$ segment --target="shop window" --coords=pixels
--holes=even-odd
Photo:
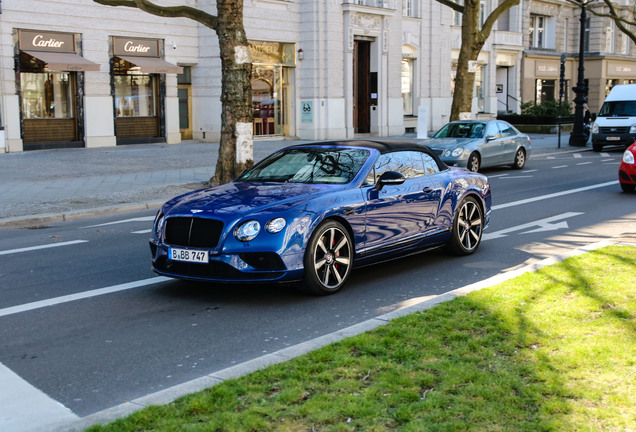
[[[71,77],[69,73],[60,72],[38,73],[22,72],[20,76],[23,118],[28,119],[64,119],[73,118],[73,96]]]
[[[23,119],[69,119],[74,117],[73,95],[74,91],[74,76],[68,72],[45,72],[45,63],[25,53],[20,53],[20,80],[22,109]]]
[[[404,58],[402,61],[401,84],[401,89],[403,101],[403,115],[413,115],[413,75],[414,59]]]
[[[553,101],[557,100],[556,96],[557,80],[548,80],[536,79],[536,88],[535,103],[540,104],[549,101]]]
[[[252,72],[252,98],[254,125],[254,135],[281,135],[288,124],[287,113],[287,106],[289,102],[289,79],[288,77],[289,69],[281,66],[267,65],[254,65]]]
[[[156,113],[154,76],[150,75],[114,75],[115,97],[116,117],[155,117]]]

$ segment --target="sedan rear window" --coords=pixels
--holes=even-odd
[[[370,151],[363,149],[304,148],[294,148],[281,151],[267,158],[239,177],[236,181],[263,182],[281,182],[319,184],[345,184],[351,182],[370,155]]]

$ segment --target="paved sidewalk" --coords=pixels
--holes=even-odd
[[[205,143],[192,140],[176,144],[149,144],[90,149],[72,149],[36,151],[0,154],[0,227],[31,226],[61,221],[93,214],[158,207],[161,203],[179,194],[202,187],[213,175],[218,153],[218,143]],[[532,158],[542,154],[557,152],[584,151],[588,148],[569,147],[567,134],[562,134],[560,149],[557,134],[544,135],[532,135]],[[278,139],[274,140],[256,139],[254,143],[254,160],[258,161],[274,151],[283,147],[308,141]],[[394,140],[401,139],[419,141],[413,133],[398,137],[387,137]]]

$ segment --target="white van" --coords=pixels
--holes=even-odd
[[[596,118],[592,127],[592,142],[594,151],[601,151],[603,146],[620,144],[628,146],[636,141],[636,84],[615,85],[605,100]]]

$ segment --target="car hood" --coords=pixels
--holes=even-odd
[[[482,139],[474,138],[432,138],[422,143],[432,148],[440,149],[453,148],[461,145],[464,146],[470,143],[479,141]]]
[[[266,211],[276,212],[288,210],[293,207],[300,205],[315,197],[323,194],[327,191],[339,190],[343,189],[344,185],[336,185],[289,183],[268,183],[234,182],[215,187],[201,190],[182,195],[167,202],[164,206],[164,214],[204,214],[208,216],[226,217],[232,215],[244,216],[251,213]]]

